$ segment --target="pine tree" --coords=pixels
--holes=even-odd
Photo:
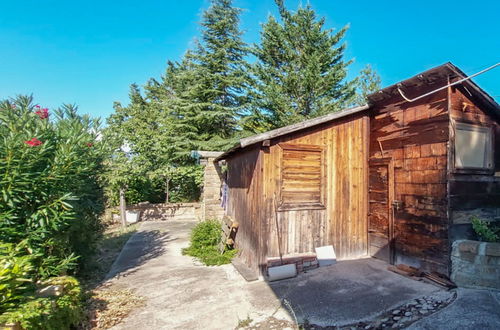
[[[253,52],[256,57],[256,63],[251,67],[254,80],[252,113],[245,121],[245,128],[255,131],[264,131],[294,123],[309,118],[340,110],[344,107],[352,103],[355,92],[355,81],[346,82],[347,68],[352,61],[344,61],[345,44],[339,44],[347,31],[347,26],[335,33],[330,29],[324,29],[325,22],[324,18],[318,19],[313,9],[309,6],[299,8],[296,13],[289,12],[285,7],[282,0],[276,0],[280,14],[281,23],[271,16],[262,28],[261,37],[261,44],[254,46]]]
[[[361,71],[359,76],[357,80],[357,91],[355,99],[355,105],[361,105],[366,104],[367,100],[367,96],[381,89],[381,80],[379,75],[372,69],[371,65],[367,64]]]
[[[239,28],[239,17],[241,10],[232,6],[232,0],[212,0],[212,5],[203,13],[202,28],[202,37],[195,50],[190,54],[192,61],[190,70],[186,70],[183,79],[193,84],[183,93],[183,113],[190,116],[197,129],[198,136],[197,143],[200,149],[215,150],[226,148],[235,142],[231,139],[239,129],[238,122],[239,117],[245,109],[246,101],[245,91],[248,83],[245,57],[247,53],[247,47],[241,37],[242,33]]]

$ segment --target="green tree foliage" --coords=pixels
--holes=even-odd
[[[347,26],[335,33],[330,29],[324,29],[325,18],[318,19],[314,11],[309,5],[300,8],[294,13],[287,10],[282,0],[275,0],[279,8],[281,22],[271,16],[262,28],[261,37],[261,44],[254,46],[253,52],[256,57],[256,62],[252,67],[252,74],[255,80],[252,98],[253,104],[253,111],[246,121],[245,126],[250,130],[259,132],[280,127],[303,120],[339,110],[352,103],[355,93],[356,81],[346,81],[347,69],[351,62],[344,59],[345,44],[340,44],[347,30]]]
[[[190,155],[190,151],[195,148],[194,139],[194,130],[184,116],[178,114],[179,106],[178,94],[183,92],[181,72],[185,69],[170,62],[166,72],[159,83],[151,78],[146,87],[144,97],[136,85],[132,85],[130,95],[130,104],[124,108],[120,103],[115,104],[115,113],[108,118],[108,126],[103,134],[111,149],[111,156],[107,163],[104,177],[108,183],[107,194],[111,205],[118,205],[118,190],[126,187],[126,199],[128,203],[136,203],[141,201],[160,202],[165,201],[167,186],[173,193],[168,202],[180,202],[197,200],[200,195],[200,183],[198,178],[202,169],[194,165],[194,160]]]
[[[201,40],[193,51],[188,51],[180,63],[168,62],[166,72],[159,80],[151,79],[146,84],[143,95],[137,85],[131,85],[129,106],[115,105],[115,112],[108,120],[108,127],[105,134],[113,149],[113,154],[108,164],[108,169],[105,176],[110,184],[110,196],[112,201],[116,201],[116,187],[128,187],[127,198],[129,202],[139,199],[153,201],[157,199],[140,193],[136,187],[145,188],[143,184],[149,184],[150,189],[142,190],[164,192],[169,187],[169,201],[186,201],[198,199],[200,194],[201,168],[194,165],[194,160],[190,155],[191,150],[221,150],[233,145],[235,135],[240,129],[237,122],[246,105],[247,99],[245,95],[247,78],[245,56],[248,49],[241,39],[241,33],[238,26],[240,9],[234,8],[231,0],[213,0],[211,5],[203,15]],[[129,150],[123,151],[125,144]]]
[[[381,80],[379,75],[372,69],[371,65],[367,65],[361,71],[357,81],[357,92],[354,103],[357,105],[363,105],[367,103],[367,96],[381,89]]]
[[[184,78],[191,82],[183,96],[184,104],[183,108],[186,115],[192,119],[197,133],[197,144],[199,150],[220,150],[233,145],[235,133],[239,130],[238,120],[245,111],[247,104],[247,98],[246,93],[248,82],[247,64],[245,60],[248,50],[246,44],[241,40],[242,33],[239,28],[239,17],[241,10],[232,6],[232,0],[212,0],[211,6],[204,12],[201,24],[202,28],[202,34],[201,41],[192,53],[188,53],[188,60],[191,60],[191,66]]]

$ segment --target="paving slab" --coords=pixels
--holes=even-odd
[[[408,329],[415,330],[432,330],[436,329],[445,330],[459,329],[464,330],[495,330],[500,329],[500,292],[496,291],[465,289],[460,289],[457,289],[457,298],[452,303],[442,310],[411,325]]]

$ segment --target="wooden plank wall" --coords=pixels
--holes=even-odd
[[[228,203],[226,213],[240,224],[237,232],[235,243],[236,247],[240,252],[240,257],[250,268],[258,269],[261,250],[260,243],[262,239],[261,226],[261,210],[263,204],[262,193],[262,161],[260,147],[251,147],[226,160],[228,164],[228,174],[227,178],[228,190]]]
[[[278,229],[280,234],[283,253],[314,252],[315,247],[332,244],[339,259],[356,258],[367,254],[367,228],[366,224],[367,204],[367,188],[366,184],[367,170],[367,147],[368,117],[359,115],[307,130],[297,134],[293,134],[273,140],[271,146],[264,154],[264,197],[266,201],[266,208],[263,233],[267,234],[267,241],[265,255],[274,257],[279,255],[278,244]],[[324,188],[325,198],[325,209],[291,210],[275,212],[274,203],[274,196],[278,195],[280,187],[280,151],[279,143],[285,143],[324,146],[326,173],[326,184]],[[277,229],[275,216],[279,219]]]
[[[471,225],[471,217],[476,216],[485,220],[494,220],[500,218],[500,177],[495,177],[493,173],[479,175],[467,174],[456,174],[452,173],[449,184],[450,214],[450,235],[451,239],[475,238]],[[470,94],[461,87],[455,87],[450,89],[450,113],[453,120],[460,122],[489,127],[492,127],[494,135],[494,146],[495,172],[500,172],[500,126],[495,118],[482,109],[480,103],[472,98]],[[453,153],[450,153],[451,161],[453,161]]]
[[[447,273],[448,261],[448,242],[447,191],[447,144],[449,137],[449,121],[447,99],[447,91],[442,91],[412,103],[405,102],[397,95],[378,104],[372,109],[370,125],[370,161],[391,157],[394,170],[394,199],[402,202],[402,208],[394,214],[393,240],[395,262],[420,267],[425,270],[433,270],[443,273]],[[422,95],[430,89],[412,87],[412,95]]]
[[[250,150],[236,153],[228,159],[228,173],[229,201],[227,213],[240,223],[236,244],[248,266],[264,265],[266,257],[279,257],[278,234],[281,239],[281,251],[285,254],[313,252],[316,246],[333,245],[339,259],[349,259],[367,255],[367,170],[369,117],[364,113],[271,140],[271,147],[256,146]],[[280,143],[324,146],[325,152],[326,180],[324,189],[325,195],[325,209],[277,210],[276,206],[280,188],[280,168],[281,152]]]

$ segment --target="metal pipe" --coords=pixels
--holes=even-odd
[[[447,88],[463,82],[477,76],[490,70],[498,66],[500,66],[500,62],[489,67],[470,76],[464,78],[452,83],[446,85],[442,87],[422,95],[412,99],[410,99],[404,95],[400,88],[400,84],[398,84],[397,90],[404,99],[409,102],[413,102],[437,92]]]

